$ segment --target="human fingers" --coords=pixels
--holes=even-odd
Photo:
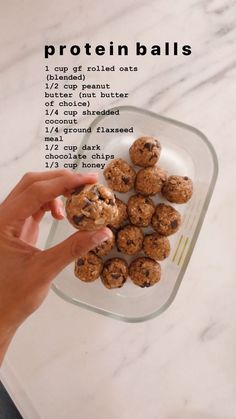
[[[60,220],[64,218],[65,215],[64,210],[64,206],[62,200],[59,198],[55,198],[55,199],[47,203],[41,207],[41,210],[45,211],[51,211],[51,215],[56,219]]]
[[[49,249],[39,252],[34,255],[34,262],[40,266],[41,277],[45,279],[46,282],[50,281],[63,269],[77,258],[83,256],[107,239],[111,238],[112,232],[108,228],[104,228],[100,230],[95,232],[89,232],[83,231],[75,233],[64,241],[57,245]]]
[[[47,180],[41,181],[37,181],[32,184],[21,193],[14,198],[10,204],[4,206],[5,211],[2,211],[1,215],[5,222],[10,222],[14,225],[25,220],[28,217],[35,213],[44,205],[61,195],[65,195],[76,188],[88,183],[96,183],[98,175],[96,174],[80,174],[69,172],[62,176]]]

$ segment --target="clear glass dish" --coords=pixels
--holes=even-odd
[[[159,165],[172,174],[186,175],[192,178],[194,185],[194,193],[192,198],[187,204],[175,206],[182,213],[183,221],[180,230],[170,238],[171,246],[171,253],[168,259],[161,263],[162,277],[160,282],[149,288],[140,288],[128,281],[122,288],[114,290],[107,290],[99,279],[91,283],[84,283],[73,276],[74,264],[69,266],[57,277],[52,286],[53,290],[60,296],[67,301],[96,312],[128,322],[139,322],[147,320],[161,314],[171,303],[175,297],[182,280],[192,253],[208,207],[216,181],[218,170],[217,156],[212,146],[204,135],[195,128],[176,121],[139,108],[125,106],[112,109],[119,110],[119,115],[103,116],[97,117],[91,125],[92,132],[84,135],[78,151],[84,154],[83,146],[96,145],[100,146],[100,151],[87,151],[86,163],[107,163],[105,157],[99,160],[91,157],[97,153],[107,155],[114,154],[115,158],[122,157],[129,160],[128,153],[129,146],[138,137],[142,135],[158,136],[162,145],[162,151]],[[49,234],[46,247],[50,247],[63,240],[75,231],[66,220],[61,222],[54,221]],[[108,128],[134,127],[134,133],[119,134],[109,133],[101,134],[96,131],[98,126]],[[94,168],[99,171],[99,181],[105,182],[102,169]],[[80,171],[91,171],[91,168],[83,168],[80,159],[78,169]],[[122,200],[127,200],[128,194],[117,194]],[[154,202],[166,202],[159,195]],[[116,256],[118,251],[113,251],[108,257]]]

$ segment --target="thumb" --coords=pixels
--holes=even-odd
[[[107,239],[111,238],[112,234],[111,230],[107,228],[102,228],[101,230],[92,232],[86,231],[77,232],[64,241],[53,247],[49,249],[43,251],[37,254],[38,259],[38,266],[40,266],[40,270],[44,278],[47,282],[51,280],[63,269],[77,258],[84,255]]]

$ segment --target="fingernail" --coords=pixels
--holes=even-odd
[[[111,229],[110,231],[107,227],[106,229],[97,231],[97,232],[93,234],[92,239],[92,240],[95,245],[98,245],[110,238],[111,238],[112,234]]]
[[[57,211],[60,216],[64,218],[65,217],[65,213],[63,208],[61,207],[59,207]]]

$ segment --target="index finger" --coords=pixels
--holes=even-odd
[[[69,192],[78,187],[90,183],[96,183],[98,175],[96,173],[90,174],[67,173],[63,175],[49,180],[35,182],[27,188],[14,199],[10,201],[10,203],[4,207],[5,212],[4,217],[5,221],[13,221],[14,223],[18,221],[23,221],[36,212],[46,203],[61,195],[68,195]]]

